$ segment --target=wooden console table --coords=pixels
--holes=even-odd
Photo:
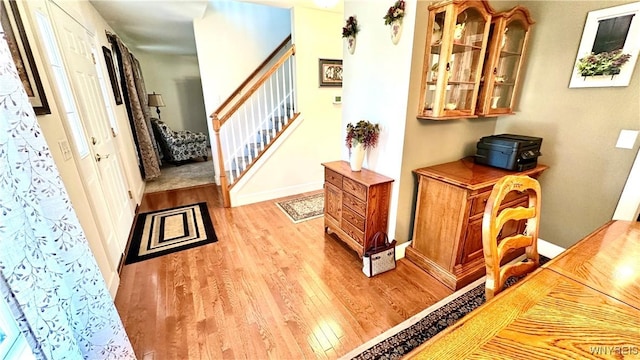
[[[503,358],[549,359],[598,358],[636,358],[640,356],[640,242],[640,222],[614,221],[606,224],[557,257],[483,305],[408,354],[406,358],[424,359]]]
[[[389,205],[392,179],[369,170],[363,169],[358,172],[351,171],[349,163],[345,161],[337,161],[322,164],[325,168],[325,207],[324,218],[326,232],[334,231],[338,237],[353,249],[362,257],[368,243],[376,232],[380,231],[387,232]]]
[[[413,241],[406,251],[406,257],[421,268],[435,277],[451,289],[456,290],[479,278],[485,274],[485,266],[482,247],[482,217],[487,200],[495,183],[504,176],[513,174],[526,175],[536,178],[546,169],[546,165],[538,164],[535,168],[520,172],[509,171],[487,166],[475,164],[471,156],[461,160],[414,170],[419,179]],[[502,238],[524,231],[525,221],[505,223]],[[512,193],[505,198],[503,207],[518,205],[522,202],[526,202],[526,195]],[[508,261],[522,254],[522,250],[512,254]]]

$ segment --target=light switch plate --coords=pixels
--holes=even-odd
[[[634,147],[639,131],[635,130],[627,130],[623,129],[620,133],[619,137],[616,144],[616,148],[631,149]]]
[[[340,95],[335,95],[333,98],[333,104],[341,104],[342,102],[342,96]]]
[[[59,147],[63,156],[64,161],[65,160],[69,160],[72,156],[71,151],[69,144],[69,142],[65,139],[58,141]]]

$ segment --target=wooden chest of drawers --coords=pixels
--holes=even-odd
[[[352,172],[347,161],[338,161],[321,164],[325,167],[325,210],[324,215],[326,232],[333,232],[343,241],[363,257],[364,250],[374,234],[379,231],[387,232],[389,205],[392,179],[365,169],[359,172]]]
[[[435,277],[450,288],[456,290],[486,274],[482,247],[482,218],[485,206],[494,185],[501,177],[512,174],[526,175],[536,178],[548,167],[540,164],[535,168],[521,172],[516,172],[475,164],[472,157],[457,161],[414,170],[419,180],[415,217],[413,241],[406,251],[406,257],[427,272]],[[524,230],[525,221],[505,223],[502,238]],[[512,206],[527,200],[524,194],[510,193],[503,203],[503,207]],[[522,251],[513,253],[508,261],[520,255]]]

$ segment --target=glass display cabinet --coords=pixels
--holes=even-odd
[[[417,119],[442,120],[477,117],[475,113],[480,83],[490,29],[492,16],[495,12],[486,1],[477,1],[448,0],[430,5],[427,29],[427,35],[420,101]]]
[[[527,9],[520,5],[508,11],[494,15],[491,22],[489,49],[486,54],[483,75],[480,84],[480,95],[477,105],[476,114],[482,116],[496,116],[513,114],[525,51],[531,27],[534,23]]]

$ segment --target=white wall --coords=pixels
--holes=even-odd
[[[161,94],[166,107],[159,108],[161,119],[174,130],[188,130],[196,132],[203,132],[208,135],[207,118],[205,111],[200,73],[197,56],[150,53],[137,49],[132,51],[140,62],[147,92],[150,93],[155,92]],[[151,116],[157,117],[156,108],[150,106]]]
[[[390,38],[390,26],[385,26],[383,17],[392,2],[368,2],[352,0],[344,3],[344,18],[355,14],[361,29],[357,35],[355,53],[351,56],[346,49],[346,41],[343,41],[344,62],[343,105],[341,134],[343,139],[346,135],[346,124],[356,122],[362,118],[381,125],[382,130],[377,148],[369,150],[364,167],[395,179],[393,185],[390,208],[389,234],[395,234],[398,200],[398,196],[407,112],[407,104],[413,47],[413,38],[416,16],[416,0],[406,0],[406,15],[403,20],[402,36],[397,45],[393,45]],[[327,146],[342,148],[342,158],[348,161],[348,152],[343,142]],[[340,28],[334,30],[336,35],[340,37]],[[343,18],[341,26],[345,26]]]
[[[266,58],[291,32],[290,10],[228,0],[209,2],[205,15],[200,19],[194,19],[194,31],[205,105],[205,115],[210,116],[213,112]],[[209,133],[211,134],[213,158],[216,171],[216,180],[219,184],[219,166],[212,122],[208,120]]]
[[[299,6],[294,6],[292,13],[293,32],[292,40],[296,48],[295,60],[296,64],[296,94],[298,109],[302,117],[296,120],[299,124],[283,144],[271,156],[268,162],[256,171],[250,173],[251,178],[246,182],[242,182],[233,188],[232,197],[234,206],[321,189],[323,182],[323,168],[320,163],[339,159],[342,141],[341,134],[341,105],[332,104],[334,95],[341,95],[343,89],[332,87],[319,87],[318,58],[342,59],[342,44],[339,33],[343,21],[341,13]]]

